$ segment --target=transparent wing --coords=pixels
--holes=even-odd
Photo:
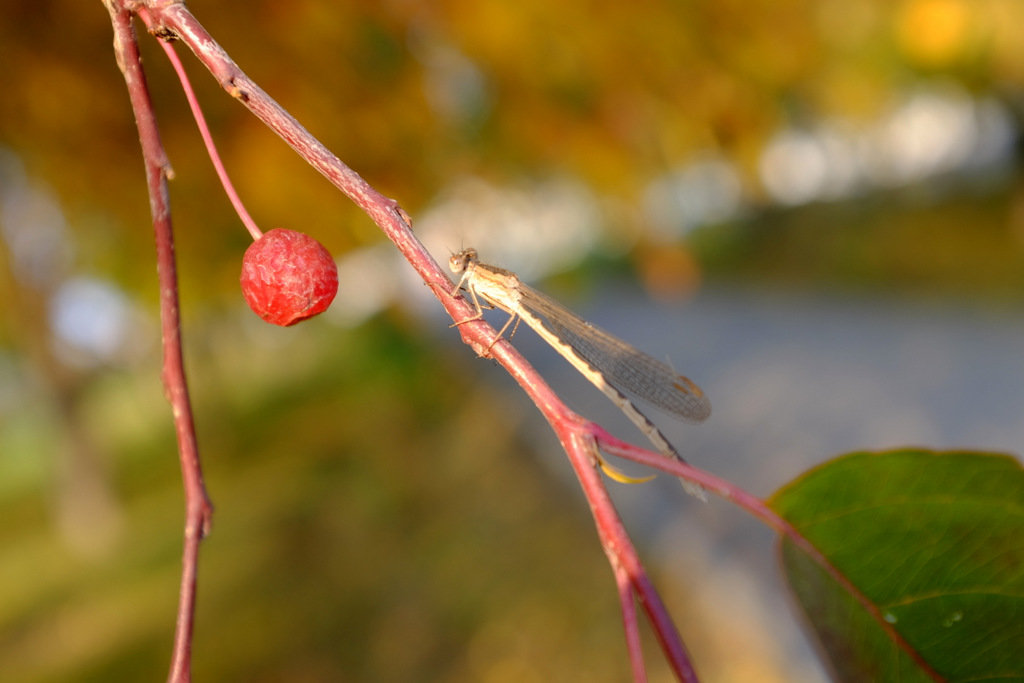
[[[640,399],[676,417],[691,421],[702,421],[711,414],[710,403],[700,388],[688,378],[678,374],[668,365],[638,350],[632,346],[582,319],[557,302],[543,294],[524,285],[519,285],[520,304],[539,319],[546,328],[568,345],[611,385],[623,393]]]

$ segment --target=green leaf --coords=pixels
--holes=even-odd
[[[768,503],[821,553],[821,559],[786,536],[780,544],[785,574],[840,681],[986,680],[991,681],[1024,680],[1024,472],[1019,461],[1003,454],[901,450],[888,452],[848,454],[808,472],[776,493]]]

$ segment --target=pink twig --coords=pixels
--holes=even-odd
[[[162,38],[176,37],[183,41],[209,70],[228,94],[237,99],[296,151],[304,159],[368,214],[398,248],[428,285],[441,293],[452,286],[446,274],[412,233],[410,218],[396,201],[382,195],[339,159],[243,72],[189,11],[181,0],[151,0],[137,11],[151,32]],[[460,306],[451,307],[452,297],[440,297],[449,313],[467,310]]]
[[[647,574],[609,495],[595,463],[597,443],[594,438],[593,424],[571,411],[509,342],[503,338],[495,343],[496,331],[482,319],[459,326],[464,339],[480,353],[487,353],[505,368],[533,400],[554,430],[567,454],[588,501],[604,549],[618,581],[620,572],[625,576],[651,623],[667,661],[680,680],[695,683],[698,679],[678,631],[656,589]],[[624,621],[627,631],[627,646],[636,671],[635,658],[642,656],[634,644],[635,636],[630,633],[630,615],[624,611]]]
[[[602,543],[615,572],[623,602],[628,647],[637,681],[644,676],[632,595],[639,600],[651,622],[668,661],[681,681],[697,680],[684,646],[666,609],[644,569],[595,467],[595,433],[587,422],[568,409],[522,356],[506,340],[495,344],[495,330],[480,320],[459,326],[462,338],[481,355],[494,356],[524,388],[555,430],[570,459],[589,502]],[[451,296],[452,282],[412,233],[408,216],[395,201],[381,195],[318,141],[239,69],[179,0],[151,0],[134,7],[153,34],[163,39],[178,38],[187,44],[228,93],[240,101],[360,207],[378,224],[429,286],[455,321],[473,317],[474,309],[460,297]],[[625,602],[626,585],[631,592],[629,603]]]
[[[367,213],[395,244],[432,290],[455,321],[473,317],[474,310],[462,298],[451,296],[452,284],[445,273],[412,233],[409,218],[396,202],[381,195],[311,135],[290,115],[245,75],[182,4],[172,1],[152,2],[138,10],[152,33],[162,37],[177,37],[187,44],[229,93],[242,103]],[[509,344],[502,342],[491,348],[496,332],[483,320],[460,326],[462,338],[480,354],[494,355],[520,383],[554,427],[567,451],[590,503],[604,547],[625,574],[649,617],[672,667],[683,681],[697,680],[678,634],[660,598],[647,577],[593,465],[593,442],[589,435],[580,439],[585,422],[566,408],[540,377]]]
[[[613,565],[623,618],[627,647],[633,672],[633,679],[638,683],[646,683],[647,677],[644,663],[632,581],[628,573],[620,565]]]
[[[262,236],[262,232],[248,212],[236,191],[224,166],[213,139],[208,126],[186,72],[171,43],[164,41],[159,41],[163,48],[177,75],[185,93],[187,101],[195,119],[208,154],[224,189],[233,207],[254,240],[258,240]]]
[[[195,574],[199,540],[208,528],[212,508],[203,486],[181,358],[181,347],[171,225],[167,207],[166,180],[170,170],[160,144],[130,22],[130,12],[138,13],[153,34],[164,40],[177,38],[185,42],[229,94],[240,101],[360,207],[377,223],[429,286],[455,321],[473,317],[474,309],[460,297],[452,297],[450,279],[412,233],[409,218],[396,202],[380,194],[318,141],[239,69],[179,0],[105,0],[115,29],[115,52],[127,82],[142,141],[157,239],[164,349],[164,381],[175,415],[186,495],[186,524],[181,595],[171,681],[189,681],[190,645],[195,594]],[[464,341],[481,355],[494,357],[515,378],[549,421],[566,451],[590,505],[602,544],[613,568],[622,605],[627,644],[636,681],[645,680],[634,598],[640,602],[678,679],[696,682],[697,678],[677,630],[643,566],[609,498],[601,477],[594,466],[597,449],[653,467],[702,485],[705,489],[737,504],[792,541],[824,568],[871,613],[890,636],[929,670],[875,606],[804,537],[762,501],[718,477],[622,441],[569,410],[506,339],[495,343],[495,331],[482,319],[458,327]],[[182,80],[205,141],[210,136],[196,107],[187,79]],[[223,171],[211,143],[207,142],[219,174]],[[173,51],[168,51],[176,69],[182,73]]]
[[[173,412],[185,493],[186,517],[184,531],[183,564],[174,650],[168,681],[179,682],[190,681],[191,650],[196,592],[196,578],[199,542],[209,531],[212,514],[212,506],[204,485],[186,379],[183,364],[177,280],[172,227],[168,203],[167,178],[173,175],[161,143],[142,66],[129,10],[117,0],[104,0],[110,14],[114,33],[114,48],[118,64],[124,75],[142,146],[157,252],[163,351],[163,384]]]
[[[698,681],[687,651],[667,609],[649,578],[604,486],[604,482],[596,468],[592,466],[593,443],[589,437],[582,435],[567,423],[555,427],[564,446],[566,441],[561,432],[565,431],[574,446],[567,448],[572,464],[583,487],[595,519],[604,550],[616,572],[624,573],[652,625],[666,659],[680,680],[690,682]]]
[[[171,0],[138,5],[137,11],[152,33],[162,38],[178,37],[186,43],[229,93],[245,105],[319,171],[369,214],[395,244],[432,289],[455,320],[466,320],[475,312],[462,298],[450,296],[452,285],[447,276],[412,233],[407,215],[394,201],[381,195],[329,151],[242,72],[180,2]],[[525,389],[554,428],[567,452],[588,498],[602,542],[620,582],[627,582],[648,615],[667,658],[681,680],[697,681],[684,647],[664,605],[646,574],[593,464],[595,442],[587,429],[588,423],[568,409],[526,361],[506,341],[493,345],[495,331],[483,320],[460,326],[462,338],[481,355],[493,355]],[[634,608],[624,611],[628,644],[635,672],[642,672]]]

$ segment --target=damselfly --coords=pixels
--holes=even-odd
[[[476,250],[469,247],[450,257],[449,266],[460,277],[453,293],[464,287],[476,307],[477,315],[459,324],[483,317],[481,302],[509,313],[510,317],[498,334],[499,339],[514,321],[522,320],[614,402],[664,455],[685,462],[661,431],[629,400],[628,396],[641,399],[679,419],[696,422],[706,419],[711,413],[710,403],[700,388],[689,379],[676,373],[672,368],[584,320],[554,300],[521,282],[513,272],[479,262]],[[704,499],[703,489],[683,480],[684,488]]]

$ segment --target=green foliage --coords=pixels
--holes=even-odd
[[[1009,456],[972,452],[938,453],[916,449],[880,453],[854,453],[822,465],[789,484],[772,498],[772,506],[798,529],[861,594],[927,666],[947,680],[1020,680],[1024,675],[1024,505],[1024,472],[1019,461]],[[881,623],[812,558],[787,540],[781,546],[787,577],[840,680],[931,680],[910,654],[883,629]]]

